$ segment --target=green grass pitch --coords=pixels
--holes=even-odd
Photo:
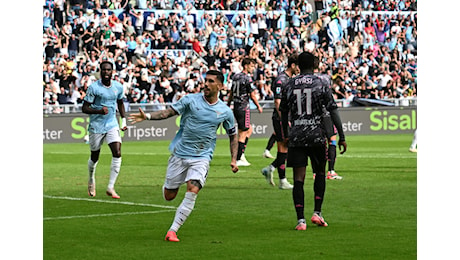
[[[87,196],[87,161],[89,157],[89,147],[85,144],[43,144],[43,259],[125,259],[347,259],[417,259],[417,154],[407,152],[413,135],[380,135],[376,136],[347,136],[348,150],[344,155],[337,154],[336,171],[343,176],[343,180],[327,180],[323,215],[330,226],[321,228],[307,222],[307,231],[295,231],[296,219],[291,192],[269,186],[259,171],[273,161],[261,156],[268,139],[250,139],[245,156],[252,165],[248,167],[241,167],[237,174],[231,173],[228,139],[219,139],[209,173],[207,183],[198,196],[194,211],[178,233],[179,243],[165,242],[164,236],[184,195],[185,186],[181,187],[178,197],[171,202],[164,201],[161,192],[169,153],[168,149],[169,141],[147,142],[125,142],[122,146],[122,166],[116,187],[121,199],[116,201],[105,195],[111,157],[108,146],[104,144],[96,173],[97,195],[94,199]],[[313,211],[313,183],[310,166],[305,183],[305,214],[308,220]],[[292,184],[292,169],[288,168],[286,172],[288,179]],[[271,154],[277,154],[274,146]],[[274,182],[278,183],[277,171]]]

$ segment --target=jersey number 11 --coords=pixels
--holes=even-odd
[[[310,88],[309,88],[302,89],[296,89],[292,92],[296,95],[297,105],[298,112],[297,113],[298,115],[302,115],[303,114],[302,107],[302,91],[305,96],[305,103],[306,101],[305,107],[306,111],[305,111],[307,115],[311,115],[312,113],[312,108],[311,104],[312,96],[312,89]]]

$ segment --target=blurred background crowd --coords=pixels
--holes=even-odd
[[[293,52],[312,51],[320,58],[319,71],[330,75],[333,80],[333,95],[345,108],[356,97],[378,100],[398,100],[400,105],[409,105],[409,101],[417,96],[417,13],[416,0],[324,0],[320,1],[256,0],[245,1],[199,0],[46,0],[43,9],[43,100],[45,113],[61,113],[61,108],[47,105],[71,104],[78,106],[82,101],[89,85],[98,79],[100,61],[108,60],[114,63],[114,79],[123,85],[127,104],[137,103],[156,104],[155,109],[162,109],[161,104],[176,102],[184,95],[201,91],[206,73],[209,69],[218,69],[224,73],[226,89],[221,90],[220,99],[226,100],[232,76],[242,70],[241,61],[244,56],[254,58],[257,62],[253,75],[260,101],[274,99],[270,88],[272,81],[286,66],[288,56]]]

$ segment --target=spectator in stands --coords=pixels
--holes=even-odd
[[[53,17],[52,19],[49,9],[44,11],[43,24],[43,30],[46,30],[53,27],[54,23]]]
[[[68,104],[69,102],[69,98],[70,98],[64,87],[60,87],[60,93],[57,94],[57,100],[59,103],[60,104]]]
[[[332,1],[331,7],[329,13],[328,13],[332,21],[334,19],[339,19],[339,7],[337,5],[336,1]]]
[[[82,103],[81,94],[80,89],[77,87],[79,86],[74,85],[70,92],[70,98],[68,102],[74,105],[74,111],[77,111],[77,105]]]
[[[385,95],[394,97],[393,88],[402,95],[405,90],[410,96],[416,93],[417,14],[402,13],[391,15],[382,15],[372,12],[376,10],[400,11],[416,10],[415,1],[340,1],[338,8],[351,11],[339,12],[346,37],[337,45],[330,47],[325,29],[331,17],[319,12],[318,19],[293,17],[300,22],[300,27],[291,26],[292,14],[305,14],[308,7],[308,1],[286,1],[277,6],[275,2],[258,2],[252,6],[244,1],[227,2],[197,1],[193,4],[177,2],[180,8],[186,10],[183,16],[175,12],[156,14],[154,9],[173,7],[171,2],[160,1],[146,2],[148,10],[142,10],[143,3],[138,3],[134,0],[114,1],[113,7],[127,8],[120,14],[109,14],[106,3],[72,3],[63,15],[63,24],[58,22],[59,14],[55,18],[55,10],[63,0],[58,0],[44,5],[44,61],[58,64],[83,54],[86,58],[75,65],[77,73],[94,73],[98,67],[93,65],[103,57],[111,59],[117,64],[118,80],[130,85],[128,67],[135,65],[130,61],[136,47],[141,48],[134,40],[121,42],[122,35],[129,39],[131,35],[142,35],[146,64],[156,75],[169,74],[170,81],[173,70],[178,66],[168,58],[150,55],[154,51],[175,48],[184,49],[187,42],[195,51],[200,50],[205,53],[193,39],[197,39],[205,49],[213,47],[214,62],[211,57],[211,67],[228,67],[230,74],[240,70],[238,55],[255,55],[267,68],[259,68],[258,76],[257,82],[263,95],[262,82],[271,80],[282,67],[277,65],[277,61],[299,46],[301,50],[314,48],[322,58],[321,68],[323,72],[334,75],[332,63],[344,62],[347,73],[345,86],[350,87],[352,82],[360,86],[364,81],[359,78],[365,74],[369,75],[369,81],[378,86],[379,82],[378,76],[386,69],[391,76],[402,75],[400,79],[389,81]],[[227,20],[225,15],[204,12],[203,16],[194,16],[196,10],[222,9],[230,10],[250,10],[258,12],[251,16],[240,12],[231,20]],[[129,12],[150,12],[145,19],[145,25],[133,27],[132,23],[141,20]],[[173,44],[170,38],[178,38],[170,31],[175,26],[181,40]],[[185,59],[184,68],[188,69],[192,63],[191,57],[187,52]],[[123,22],[123,28],[117,27],[117,15]],[[277,10],[285,10],[289,14],[281,17]],[[83,84],[79,76],[77,83],[80,89]],[[257,21],[257,34],[254,26],[252,17]],[[63,73],[58,71],[57,77],[62,77]],[[381,94],[379,90],[375,97],[380,98]],[[235,48],[237,52],[226,52]],[[326,6],[326,11],[330,11],[331,7]],[[364,15],[361,11],[371,11]],[[199,58],[194,65],[200,64]],[[67,51],[63,49],[67,43]],[[44,73],[48,70],[44,65]],[[157,17],[154,23],[149,23]],[[120,56],[123,61],[118,62]],[[83,53],[80,52],[80,43]]]
[[[75,58],[78,54],[79,50],[79,46],[80,42],[78,38],[76,38],[76,35],[72,33],[68,42],[68,51],[69,55],[71,58]]]
[[[387,69],[384,69],[382,73],[377,76],[378,82],[378,87],[376,87],[380,90],[381,89],[386,90],[388,82],[392,80],[393,78],[389,73]]]
[[[192,38],[187,41],[192,44],[192,49],[201,57],[205,55],[206,55],[206,51],[204,47],[202,45],[200,41],[196,38]]]
[[[121,39],[120,38],[123,33],[123,23],[120,19],[116,18],[115,20],[114,18],[114,24],[111,29],[115,35],[116,40],[117,39]]]
[[[45,60],[50,61],[54,60],[55,54],[55,47],[53,41],[52,42],[51,40],[46,43],[46,47],[44,49],[45,56]]]
[[[165,104],[163,97],[161,94],[154,94],[154,96],[153,100],[150,101],[149,104],[153,104],[154,105],[152,109],[152,111],[156,111],[165,109],[167,107],[163,104]]]
[[[207,54],[204,58],[207,63],[207,65],[208,67],[215,66],[216,58],[214,50],[214,48],[210,48]]]
[[[136,30],[132,23],[132,20],[130,16],[129,15],[127,16],[124,14],[123,13],[124,17],[123,24],[124,28],[124,32],[125,36],[129,38],[130,37],[136,34]]]

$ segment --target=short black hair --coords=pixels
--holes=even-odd
[[[300,70],[302,71],[308,69],[314,69],[315,63],[315,57],[312,53],[308,52],[303,52],[299,55],[298,60],[298,62]]]
[[[113,70],[113,66],[112,62],[108,61],[109,60],[105,60],[101,62],[100,65],[100,69],[102,69],[102,66],[105,64],[109,64]]]
[[[298,62],[298,56],[297,54],[293,54],[289,56],[288,59],[288,68],[291,67],[292,64],[297,64]]]
[[[210,70],[205,73],[208,75],[215,75],[217,79],[218,81],[219,79],[220,83],[223,83],[224,81],[224,77],[223,73],[217,70]]]

